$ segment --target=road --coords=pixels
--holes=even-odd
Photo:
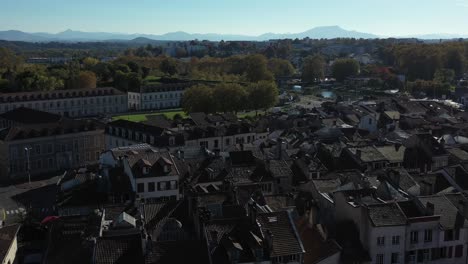
[[[59,175],[51,178],[43,180],[31,182],[31,184],[27,183],[0,187],[0,220],[4,221],[6,224],[10,224],[21,221],[24,214],[27,210],[32,210],[40,212],[44,215],[48,215],[48,212],[52,213],[56,195],[56,185]]]

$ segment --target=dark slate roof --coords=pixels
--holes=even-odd
[[[171,216],[181,203],[176,201],[170,201],[168,202],[164,202],[144,204],[140,205],[140,209],[143,215],[145,227],[148,232],[152,237],[155,241],[163,229],[162,228],[166,222]]]
[[[404,214],[400,209],[395,203],[388,203],[386,204],[378,204],[368,205],[368,215],[370,220],[374,226],[379,227],[387,226],[406,225],[406,218]]]
[[[448,194],[445,194],[445,197],[450,200],[455,207],[461,212],[463,212],[464,208],[464,204],[468,203],[468,199],[461,193],[452,193]]]
[[[21,107],[4,113],[0,115],[0,119],[1,118],[17,123],[24,124],[32,124],[49,123],[53,123],[57,122],[61,120],[62,116],[55,114],[41,111],[23,107]]]
[[[242,165],[246,165],[250,164],[255,163],[255,158],[253,155],[252,151],[235,151],[233,152],[229,152],[229,156],[231,161],[231,164],[234,166]]]
[[[296,224],[298,232],[300,236],[306,252],[304,256],[304,263],[317,263],[340,252],[341,248],[335,240],[329,239],[327,240],[322,236],[317,228],[309,226],[307,219],[301,218]]]
[[[108,123],[107,126],[123,128],[129,129],[143,133],[147,133],[151,134],[155,136],[160,136],[164,133],[165,129],[151,124],[135,122],[130,121],[122,119],[118,119],[120,120],[113,121]]]
[[[102,237],[97,239],[95,247],[94,259],[96,264],[111,264],[144,263],[144,259],[143,252],[141,234],[135,235],[121,236],[109,237]]]
[[[366,146],[368,147],[354,148],[349,148],[349,151],[363,162],[365,163],[368,162],[383,161],[388,159],[375,148],[377,147],[371,146]],[[357,154],[358,149],[359,151],[360,149],[361,153],[360,158]]]
[[[468,152],[465,151],[459,148],[450,148],[452,149],[447,149],[448,152],[455,157],[463,162],[468,161]]]
[[[19,224],[15,224],[13,225],[5,226],[0,228],[0,260],[3,260],[7,253],[10,248],[11,244],[15,238],[20,227],[20,225]]]
[[[104,129],[102,124],[89,120],[78,120],[66,119],[64,118],[57,122],[53,123],[30,124],[28,125],[15,125],[11,127],[4,129],[0,131],[0,139],[5,141],[9,141],[25,139],[42,137],[57,136],[66,134],[79,133],[86,131],[92,131],[97,130]]]
[[[198,113],[190,113],[189,115],[190,117],[194,122],[197,126],[205,126],[209,124],[206,120],[206,114],[201,112],[196,112]]]
[[[158,115],[146,115],[147,121],[143,122],[145,124],[161,128],[171,128],[172,126],[171,121],[167,119],[167,117],[166,116],[162,114],[158,114]]]
[[[403,146],[399,145],[395,146],[382,146],[376,147],[377,151],[378,151],[390,162],[403,162],[404,155],[406,148]]]
[[[465,219],[463,223],[458,222],[460,218],[457,217],[458,211],[457,207],[444,195],[436,195],[432,196],[424,196],[418,197],[419,200],[425,208],[427,205],[427,203],[432,203],[434,206],[434,215],[439,215],[441,216],[440,220],[440,224],[443,229],[447,230],[452,229],[465,225],[466,221]]]
[[[298,233],[289,213],[290,212],[284,211],[277,212],[260,214],[257,216],[257,220],[261,226],[261,230],[265,237],[266,232],[271,232],[272,236],[272,247],[270,253],[270,257],[284,256],[288,255],[299,254],[305,253],[305,251]]]
[[[152,242],[148,246],[148,252],[145,263],[148,264],[184,264],[188,263],[199,264],[204,264],[209,262],[205,245],[201,241],[197,241],[182,241],[160,242]]]

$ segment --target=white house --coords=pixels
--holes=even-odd
[[[361,129],[366,130],[372,133],[377,131],[378,127],[379,114],[375,113],[371,113],[361,117],[358,127]]]
[[[111,168],[119,167],[123,167],[125,173],[130,179],[132,187],[138,198],[145,200],[177,200],[181,197],[179,191],[180,169],[181,163],[177,163],[176,158],[166,151],[161,151],[147,144],[140,144],[124,147],[115,148],[101,154],[100,163],[105,177],[114,177],[109,172]]]

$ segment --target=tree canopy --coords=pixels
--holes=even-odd
[[[360,68],[359,64],[356,60],[347,58],[341,58],[343,59],[339,59],[335,60],[332,66],[332,74],[335,79],[339,81],[343,81],[348,77],[359,74],[358,73]]]

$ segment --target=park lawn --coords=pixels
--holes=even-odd
[[[161,115],[165,115],[168,119],[173,119],[176,114],[178,114],[182,116],[182,117],[186,117],[187,116],[184,111],[183,111],[179,109],[175,109],[177,110],[172,110],[162,111],[151,113],[133,114],[127,115],[115,116],[111,119],[116,120],[126,120],[136,122],[142,122],[147,120],[147,116]]]
[[[116,116],[113,117],[112,120],[126,120],[136,122],[142,122],[147,120],[147,116],[160,115],[164,115],[169,119],[173,119],[176,114],[180,114],[183,118],[187,117],[187,115],[183,110],[179,109],[174,109],[172,110],[164,110],[152,113],[133,114]],[[257,116],[255,111],[249,111],[247,112],[241,112],[236,115],[240,118],[253,117]],[[263,111],[258,111],[258,116],[263,115]]]
[[[161,77],[152,75],[148,76],[143,80],[150,83],[157,82],[161,79]]]

